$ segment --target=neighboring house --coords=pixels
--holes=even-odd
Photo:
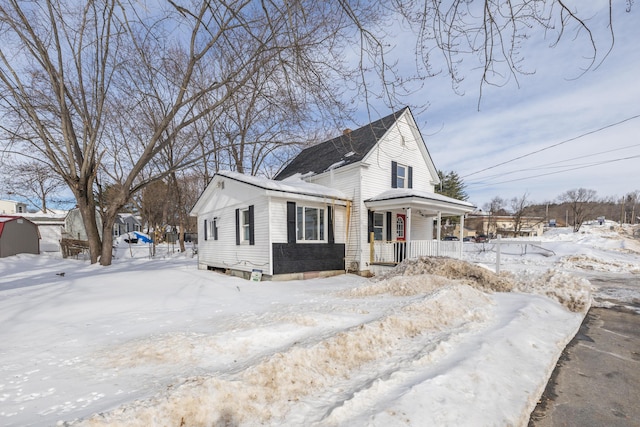
[[[516,219],[514,216],[506,215],[471,214],[467,216],[466,222],[467,227],[477,230],[479,234],[484,234],[494,237],[499,234],[503,237],[537,237],[542,236],[546,224],[544,218],[540,217],[536,217],[524,216],[520,218],[519,230],[516,233]]]
[[[79,208],[72,208],[67,214],[64,221],[64,227],[63,238],[82,240],[86,241],[88,238]],[[100,238],[102,238],[102,221],[101,216],[96,209],[96,221]]]
[[[473,204],[436,194],[433,187],[439,183],[437,172],[410,110],[404,109],[353,131],[347,130],[340,136],[303,150],[272,181],[223,172],[216,174],[190,214],[198,216],[199,266],[249,272],[254,268],[262,269],[265,275],[293,277],[321,271],[351,271],[363,274],[372,273],[380,264],[396,264],[405,258],[423,255],[463,255],[460,242],[441,242],[438,230],[433,236],[434,220],[439,231],[441,216],[460,216],[460,222],[464,224],[464,215],[474,209]],[[300,189],[277,189],[296,184]],[[308,184],[315,184],[312,191],[305,189]],[[329,260],[325,266],[320,262],[320,258]]]
[[[41,211],[25,215],[25,217],[37,225],[40,236],[40,252],[56,252],[60,251],[60,243],[64,230],[66,211],[49,209],[46,214]]]
[[[130,213],[118,213],[113,228],[113,237],[117,237],[127,233],[136,231],[141,232],[142,230],[142,223],[140,218]]]
[[[37,225],[25,218],[18,216],[0,215],[0,258],[22,253],[39,254],[39,241],[40,237]]]
[[[10,215],[21,214],[27,213],[27,205],[24,203],[15,201],[7,200],[0,200],[0,214]]]

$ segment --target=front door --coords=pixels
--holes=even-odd
[[[405,241],[406,221],[406,216],[403,214],[397,214],[396,225],[396,239],[399,241]]]

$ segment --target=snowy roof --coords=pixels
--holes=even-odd
[[[412,189],[390,189],[364,201],[367,202],[382,201],[396,199],[407,198],[411,197],[441,202],[443,202],[473,209],[475,207],[472,203],[448,197],[440,194]]]
[[[260,177],[252,176],[230,171],[220,171],[215,174],[254,186],[262,189],[288,193],[330,198],[344,200],[351,200],[342,191],[317,184],[309,183],[302,180],[299,175],[293,176],[282,181],[278,181]]]

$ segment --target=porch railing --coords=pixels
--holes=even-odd
[[[408,242],[400,241],[374,241],[370,243],[370,264],[396,264],[407,258],[414,259],[423,256],[445,256],[455,258],[459,258],[463,242],[459,241],[416,240]]]

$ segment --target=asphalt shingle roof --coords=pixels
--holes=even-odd
[[[404,108],[385,117],[352,131],[344,133],[337,137],[307,148],[300,152],[274,179],[282,180],[298,173],[305,175],[310,172],[317,174],[327,171],[331,166],[340,167],[361,161],[377,143],[404,112],[408,107]]]

